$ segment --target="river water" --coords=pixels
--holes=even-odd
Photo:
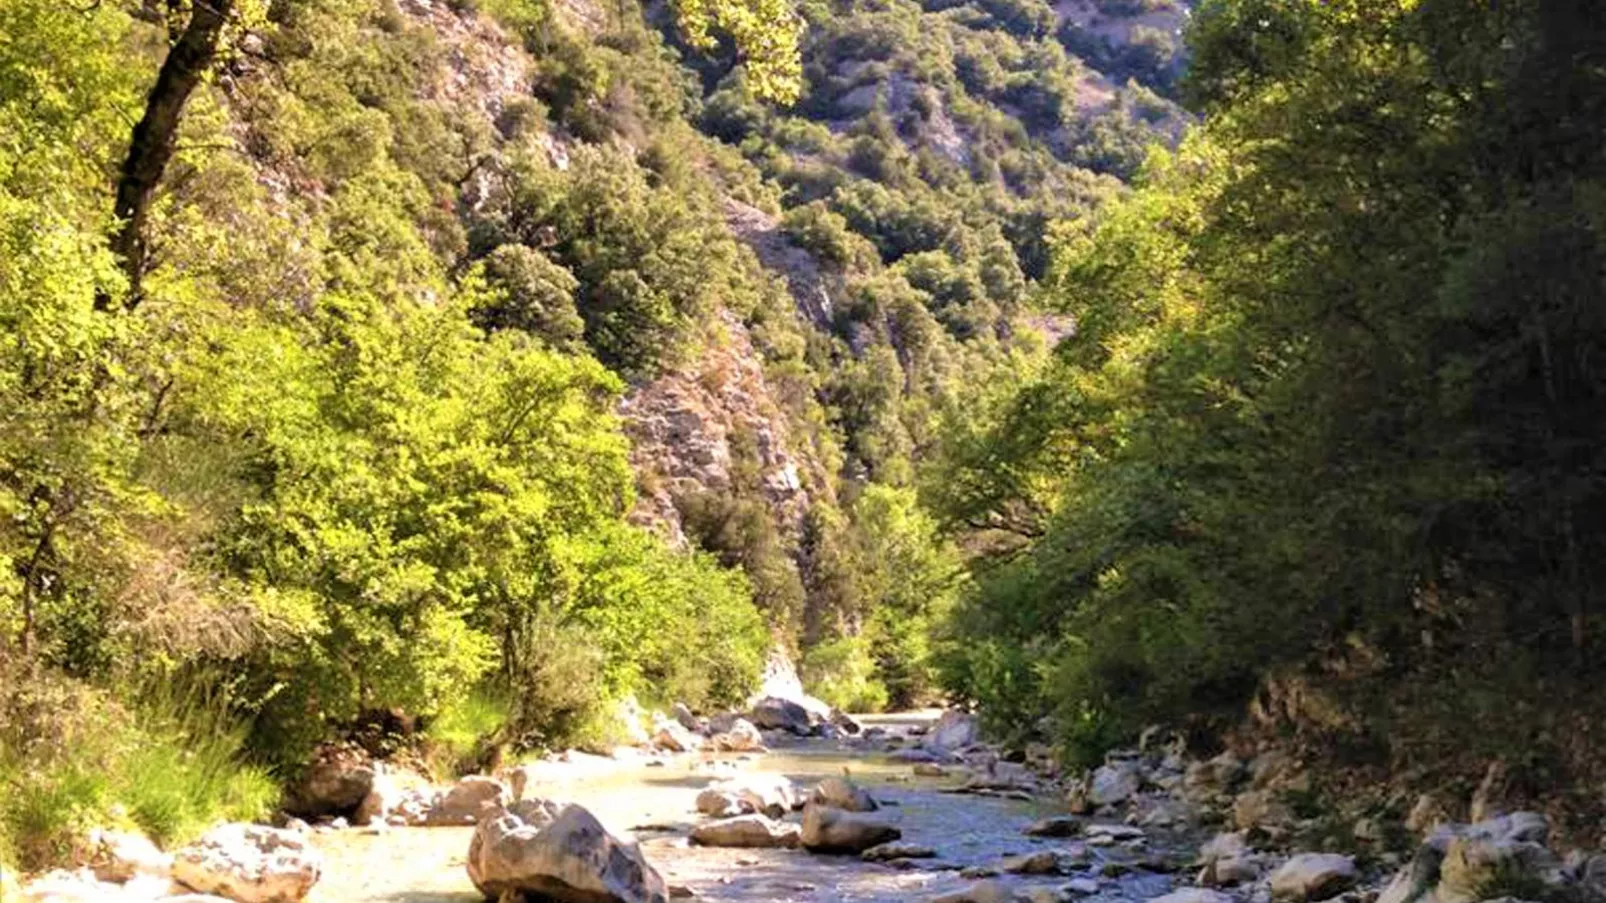
[[[590,809],[614,833],[639,840],[646,856],[672,886],[681,885],[707,901],[774,901],[778,903],[834,903],[917,900],[972,884],[957,871],[966,866],[995,866],[1005,856],[1045,849],[1068,849],[1078,841],[1026,837],[1021,830],[1039,817],[1064,811],[1053,801],[1028,801],[954,793],[958,778],[913,776],[911,766],[829,740],[807,740],[757,756],[680,756],[656,767],[641,761],[595,759],[542,763],[526,794],[578,803]],[[819,856],[804,851],[706,848],[687,845],[685,832],[700,819],[694,805],[696,794],[712,780],[735,773],[780,773],[806,788],[827,776],[847,774],[884,804],[880,814],[899,825],[904,841],[935,848],[938,858],[910,870],[860,862],[856,857]],[[464,859],[472,828],[399,828],[375,835],[351,829],[317,836],[326,858],[325,876],[312,894],[311,903],[467,903],[480,899],[465,874]],[[1095,899],[1143,900],[1163,893],[1171,886],[1168,876],[1139,869],[1105,881]],[[1106,861],[1133,861],[1148,850],[1094,849],[1091,875],[1097,875]],[[914,718],[868,719],[896,733],[909,727]],[[1018,879],[1059,887],[1066,878]]]

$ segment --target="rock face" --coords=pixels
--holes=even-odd
[[[1528,812],[1519,812],[1470,825],[1442,824],[1418,850],[1412,862],[1395,876],[1378,898],[1377,903],[1408,903],[1419,900],[1429,903],[1470,903],[1507,896],[1520,896],[1543,892],[1548,895],[1564,887],[1569,882],[1558,857],[1546,847],[1550,828],[1542,815]]]
[[[925,738],[925,745],[940,750],[957,750],[974,744],[979,738],[979,728],[974,716],[958,710],[949,710],[944,712]]]
[[[498,899],[504,894],[524,895],[566,903],[667,903],[669,896],[665,881],[645,860],[638,847],[615,838],[583,807],[571,805],[562,808],[547,826],[529,822],[514,809],[479,822],[471,842],[466,863],[469,878],[487,899]]]
[[[1275,898],[1297,902],[1326,900],[1354,886],[1360,876],[1354,862],[1349,856],[1326,853],[1303,853],[1294,856],[1277,869],[1270,878],[1270,891]]]
[[[874,846],[901,839],[901,831],[889,823],[861,813],[854,813],[810,802],[804,809],[801,840],[803,846],[811,852],[824,853],[849,853],[858,854]]]
[[[760,699],[752,708],[749,718],[758,728],[772,730],[785,730],[799,736],[808,736],[813,731],[813,721],[808,710],[795,701],[773,696]]]
[[[698,825],[690,832],[690,840],[699,845],[717,847],[758,848],[796,847],[800,839],[800,829],[798,825],[778,821],[757,813],[715,820]]]
[[[321,857],[299,833],[250,824],[227,824],[214,829],[195,844],[174,853],[172,872],[174,880],[198,892],[217,895],[243,903],[296,903],[306,897],[321,875]]]
[[[290,789],[286,798],[286,810],[292,814],[307,817],[351,815],[374,787],[375,770],[370,759],[360,751],[342,746],[327,746],[318,750],[313,760],[304,770],[299,779]]]
[[[831,777],[822,781],[811,793],[810,801],[843,810],[857,812],[877,811],[879,805],[868,791],[841,777]]]

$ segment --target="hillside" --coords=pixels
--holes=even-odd
[[[722,5],[702,11],[540,0],[232,0],[214,5],[109,3],[79,10],[28,0],[0,3],[0,172],[4,306],[0,621],[0,776],[60,800],[0,844],[31,864],[55,859],[113,799],[158,838],[186,833],[221,809],[255,815],[324,742],[350,736],[391,749],[402,726],[448,770],[517,750],[612,739],[615,704],[634,696],[711,708],[750,693],[772,647],[797,658],[811,688],[841,706],[907,705],[936,695],[929,629],[961,592],[961,558],[917,499],[917,477],[947,422],[962,418],[991,378],[1036,368],[1069,321],[1033,311],[1029,297],[1047,265],[1046,223],[1084,215],[1118,193],[1150,140],[1173,141],[1184,119],[1168,99],[1178,11],[881,3],[804,8],[796,59],[783,49],[790,14],[749,22]],[[164,764],[203,733],[218,738],[189,767]],[[210,784],[190,771],[251,763]],[[90,786],[72,783],[85,755],[98,762]],[[1076,41],[1103,69],[1066,51]]]

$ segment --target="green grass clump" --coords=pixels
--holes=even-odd
[[[265,770],[245,763],[241,757],[245,731],[219,701],[165,690],[143,694],[140,703],[127,708],[96,693],[76,688],[54,697],[65,705],[49,711],[12,706],[0,728],[0,824],[0,856],[29,871],[72,862],[82,857],[84,837],[95,827],[137,828],[165,847],[185,842],[221,820],[259,820],[267,815],[279,797],[279,787]],[[51,723],[25,727],[19,712]]]

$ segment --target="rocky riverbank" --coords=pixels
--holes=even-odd
[[[1473,824],[1357,824],[1343,837],[1318,830],[1328,821],[1297,806],[1302,777],[1295,765],[1272,753],[1246,761],[1227,754],[1196,762],[1155,734],[1088,774],[1063,775],[1045,747],[1010,753],[979,741],[973,720],[961,714],[860,722],[765,700],[746,713],[703,720],[682,711],[653,720],[642,746],[607,757],[570,753],[437,787],[405,771],[343,755],[320,760],[292,800],[303,812],[322,795],[323,815],[286,818],[280,827],[227,825],[171,855],[130,834],[102,833],[84,869],[39,877],[18,895],[22,901],[135,901],[272,903],[378,901],[441,903],[524,896],[577,903],[694,898],[716,901],[1067,901],[1088,898],[1169,903],[1470,903],[1507,898],[1534,901],[1606,899],[1606,857],[1552,851],[1545,819],[1529,812],[1501,815]]]

